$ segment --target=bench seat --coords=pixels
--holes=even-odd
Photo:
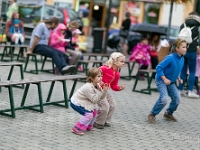
[[[68,108],[68,102],[71,97],[72,96],[76,86],[78,80],[81,79],[85,79],[86,77],[87,76],[79,75],[68,75],[66,76],[56,76],[48,78],[42,77],[41,79],[40,77],[35,79],[26,79],[18,80],[6,81],[0,82],[0,87],[4,87],[8,88],[10,103],[10,109],[8,109],[0,110],[0,114],[15,118],[15,110],[26,109],[28,109],[41,112],[42,114],[44,111],[43,106],[48,105],[53,105],[60,106]],[[30,85],[31,85],[34,84],[36,85],[38,90],[38,94],[39,104],[25,106],[26,99],[29,89]],[[57,81],[62,82],[63,90],[63,94],[64,100],[50,102],[51,97],[56,80]],[[21,85],[23,84],[26,86],[25,87],[22,98],[20,107],[15,108],[14,103],[14,96],[12,87],[17,85]],[[43,98],[41,84],[44,82],[51,82],[51,83],[46,101],[44,102],[43,103]],[[73,86],[72,86],[69,97],[68,97],[67,93],[67,89],[66,80],[74,80]],[[34,108],[36,107],[40,107],[38,109]],[[8,112],[11,112],[11,114],[6,113]],[[59,103],[64,103],[64,105],[62,104]]]

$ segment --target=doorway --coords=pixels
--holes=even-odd
[[[99,5],[95,4],[94,6],[93,4],[92,16],[91,21],[92,19],[91,24],[92,28],[100,27],[104,27],[102,25],[103,18],[103,14],[104,6],[103,5]]]

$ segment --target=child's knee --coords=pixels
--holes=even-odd
[[[167,103],[168,97],[166,96],[162,97],[161,97],[160,101],[162,105],[166,105]]]

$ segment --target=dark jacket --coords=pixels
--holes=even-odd
[[[193,40],[191,44],[189,44],[189,47],[187,49],[188,52],[196,52],[197,50],[197,46],[199,45],[198,41],[199,41],[199,31],[198,31],[200,24],[200,18],[199,16],[199,21],[198,21],[194,19],[193,20],[191,16],[195,16],[193,15],[189,15],[186,19],[185,24],[191,28],[191,27],[195,27],[191,30],[192,32],[192,39],[194,39],[196,40]],[[182,24],[180,28],[180,31],[183,27],[184,29],[184,24]],[[195,37],[197,37],[198,35],[198,38]],[[197,16],[196,18],[198,18]]]
[[[72,37],[72,33],[69,29],[68,31],[68,27],[65,33],[65,37],[63,38],[68,39],[70,39],[70,43],[69,41],[65,48],[68,49],[75,50],[75,48],[71,45]]]

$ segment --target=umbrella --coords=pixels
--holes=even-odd
[[[166,35],[167,34],[165,30],[159,26],[158,25],[148,24],[137,24],[133,25],[130,29],[132,31],[141,33],[145,34],[146,33],[156,33],[162,35]]]

